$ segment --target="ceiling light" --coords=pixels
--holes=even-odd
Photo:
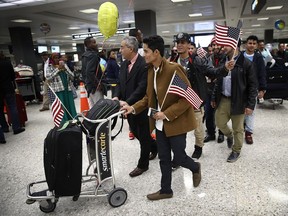
[[[162,33],[170,33],[170,31],[166,30],[167,31],[162,31]]]
[[[89,9],[80,10],[80,12],[88,14],[96,13],[99,11],[96,9],[91,8]]]
[[[42,1],[42,2],[46,0],[17,0],[19,1],[15,1],[12,3],[17,4],[24,4],[28,3],[41,2]]]
[[[190,14],[187,16],[191,17],[195,17],[202,16],[202,13],[193,13],[195,14]]]
[[[71,35],[70,35],[66,35],[62,37],[67,38],[71,37]]]
[[[262,25],[258,24],[253,24],[255,25],[251,25],[251,27],[260,27]]]
[[[73,27],[68,27],[68,29],[72,30],[76,30],[81,28],[79,27],[74,26],[76,27],[71,26]]]
[[[124,21],[122,22],[126,24],[135,23],[135,21],[133,20],[126,20],[128,21]]]
[[[248,31],[246,32],[245,33],[245,34],[249,34],[253,33]]]
[[[170,0],[174,3],[183,2],[191,1],[189,0]]]
[[[24,23],[33,22],[31,20],[23,19],[14,19],[16,20],[11,20],[11,22]]]
[[[275,10],[280,9],[284,6],[283,5],[281,6],[275,6],[267,7],[266,10]]]
[[[8,3],[2,3],[1,2],[0,7],[5,7],[14,6],[14,4]]]
[[[268,20],[269,18],[270,17],[266,17],[262,18],[258,18],[256,19],[260,21],[263,20]]]

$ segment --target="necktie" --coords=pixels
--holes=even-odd
[[[128,73],[130,73],[130,69],[129,66],[131,65],[131,61],[127,61],[127,69]]]

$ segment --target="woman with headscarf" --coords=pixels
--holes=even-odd
[[[60,60],[60,56],[59,53],[52,53],[49,65],[46,72],[46,78],[49,82],[49,84],[51,88],[55,93],[62,103],[63,106],[65,106],[64,111],[64,116],[61,122],[61,126],[62,125],[68,120],[70,120],[77,115],[73,97],[73,93],[72,93],[70,85],[70,81],[73,80],[74,75],[67,66],[64,61]]]

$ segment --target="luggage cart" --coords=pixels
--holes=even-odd
[[[113,207],[118,207],[124,204],[127,199],[127,194],[126,190],[120,187],[116,187],[112,159],[112,149],[111,128],[113,119],[118,117],[124,113],[121,111],[116,113],[105,119],[92,120],[85,117],[84,112],[78,115],[78,117],[82,118],[92,123],[99,124],[96,128],[95,136],[91,137],[88,132],[78,120],[72,120],[74,121],[78,121],[88,139],[94,139],[95,154],[95,159],[91,158],[91,149],[94,149],[89,146],[92,143],[87,141],[87,149],[89,164],[84,175],[82,175],[82,185],[80,194],[72,198],[73,201],[77,201],[79,197],[85,197],[89,198],[94,197],[107,197],[109,204]],[[28,198],[26,202],[28,204],[32,204],[37,201],[39,203],[39,207],[42,212],[48,213],[53,212],[59,199],[55,194],[55,191],[43,190],[36,192],[31,189],[34,187],[47,187],[47,181],[44,180],[28,184],[26,194]],[[91,188],[84,189],[86,184],[93,187]]]
[[[30,76],[28,77],[19,77],[15,79],[16,87],[22,95],[25,102],[26,101],[31,101],[29,102],[35,101],[37,104],[38,102],[35,87],[34,81],[34,77]]]
[[[283,104],[283,100],[288,98],[288,68],[277,66],[279,67],[274,66],[273,68],[269,69],[267,69],[267,78],[266,76],[267,82],[267,88],[266,92],[264,96],[264,99],[271,103],[274,110],[275,110],[277,106]]]

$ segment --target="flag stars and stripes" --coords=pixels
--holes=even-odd
[[[229,46],[236,50],[238,42],[238,41],[240,33],[240,29],[239,28],[224,26],[216,24],[215,28],[216,34],[216,42],[218,45],[225,46]]]
[[[49,97],[52,104],[51,107],[52,113],[54,124],[58,127],[59,127],[64,116],[64,111],[62,107],[62,105],[60,100],[51,89],[49,92],[48,90]]]
[[[201,105],[203,102],[199,97],[196,92],[194,92],[192,88],[185,83],[177,74],[175,74],[172,81],[170,86],[168,89],[168,93],[176,94],[180,96],[185,98],[194,108],[199,109]]]

